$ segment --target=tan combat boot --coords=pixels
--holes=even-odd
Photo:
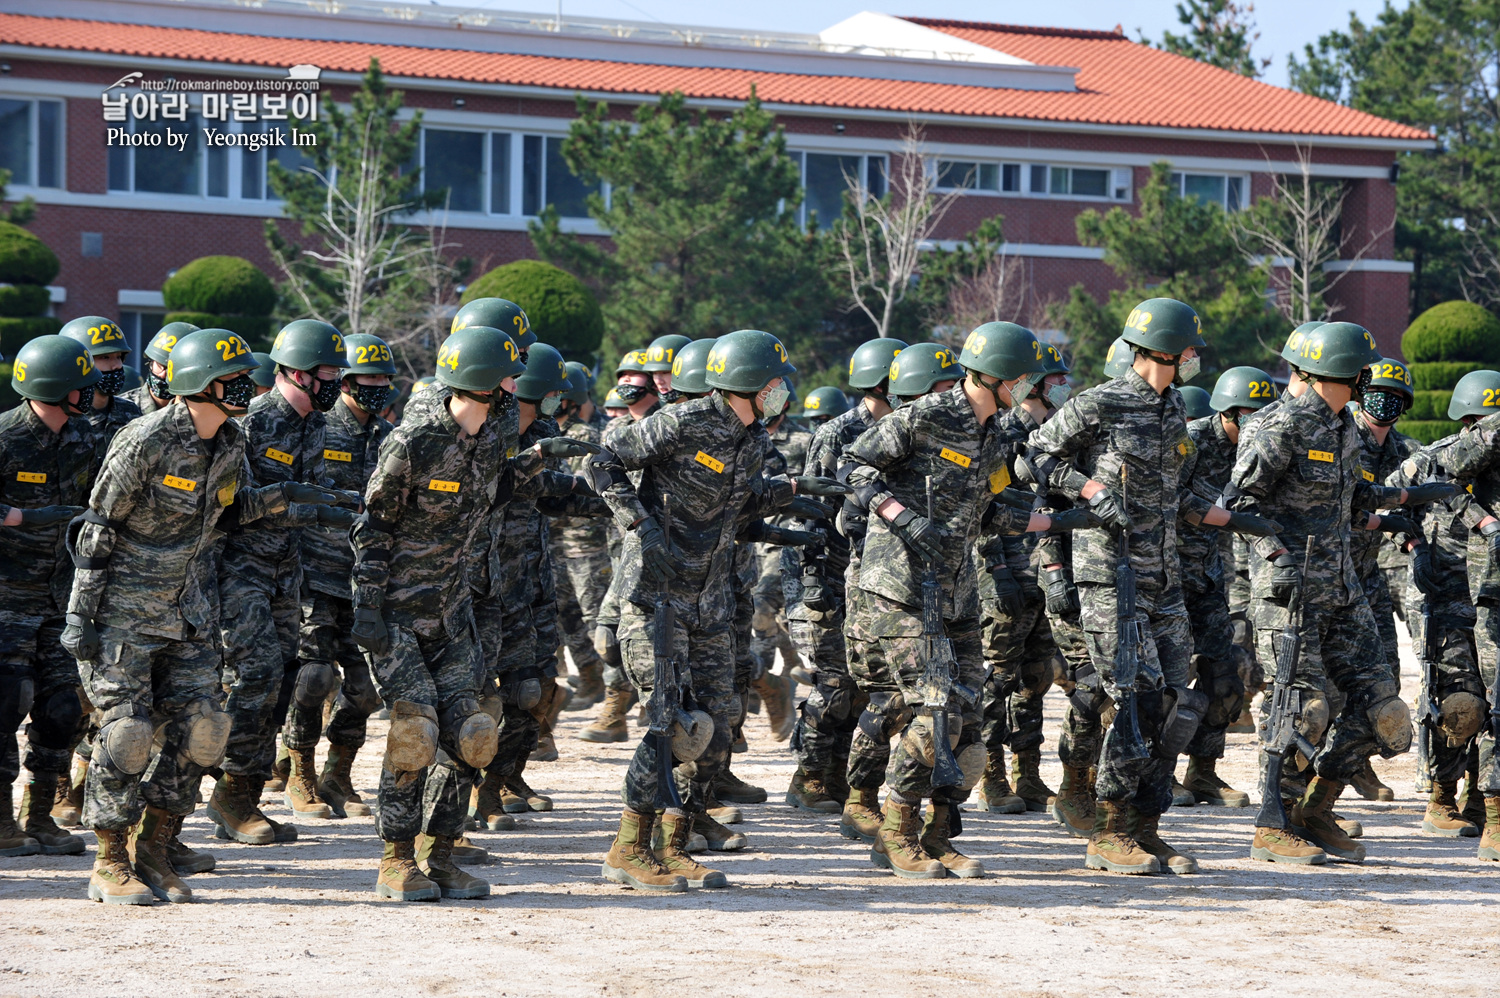
[[[1003,748],[995,748],[988,751],[986,768],[979,788],[979,801],[982,809],[990,813],[1007,814],[1022,813],[1027,810],[1026,802],[1019,796],[1013,792],[1005,771],[1005,760]]]
[[[1135,823],[1132,831],[1135,839],[1144,850],[1157,858],[1159,865],[1168,872],[1176,874],[1190,874],[1199,872],[1196,859],[1178,851],[1160,838],[1159,829],[1160,814],[1146,815],[1132,808]]]
[[[1460,801],[1463,817],[1476,827],[1482,829],[1486,824],[1485,799],[1482,791],[1478,789],[1478,776],[1477,767],[1466,771],[1465,778],[1465,791]]]
[[[523,757],[518,763],[515,772],[506,779],[502,796],[506,803],[506,810],[511,811],[509,801],[512,796],[525,804],[524,810],[539,812],[550,812],[553,808],[553,799],[539,793],[529,786],[523,775],[526,761]]]
[[[261,808],[264,803],[263,792],[267,782],[264,777],[246,777],[251,787],[250,800],[255,803],[256,813],[258,817],[272,828],[276,843],[290,843],[298,840],[299,832],[296,826],[289,822],[284,823],[275,820],[266,815]]]
[[[179,815],[174,818],[173,830],[167,844],[167,856],[176,872],[182,876],[211,871],[215,868],[216,860],[212,853],[205,851],[195,851],[181,841],[180,836],[185,816]]]
[[[874,843],[884,819],[878,799],[878,789],[852,788],[843,810],[840,825],[840,833],[843,837],[868,843]]]
[[[151,905],[156,900],[153,891],[138,878],[131,864],[128,844],[129,830],[96,830],[95,834],[98,841],[95,863],[88,885],[87,892],[90,899],[108,904]]]
[[[1478,837],[1479,829],[1467,820],[1458,809],[1456,799],[1456,781],[1434,781],[1422,824],[1422,830],[1426,833],[1444,837]]]
[[[84,786],[87,772],[87,760],[81,757],[75,757],[75,772],[72,778],[59,778],[51,812],[54,821],[61,827],[77,827],[81,822]]]
[[[12,786],[6,783],[0,795],[0,856],[22,856],[38,854],[43,850],[40,843],[34,838],[22,831],[16,822],[13,810]]]
[[[316,780],[315,748],[296,748],[288,750],[290,769],[285,782],[284,796],[286,805],[297,817],[319,819],[327,819],[333,817],[332,807],[318,796]]]
[[[905,879],[944,879],[949,874],[943,863],[928,855],[919,838],[922,821],[920,804],[907,804],[888,798],[885,807],[884,818],[871,849],[871,860],[878,867],[891,870],[896,876]]]
[[[1225,807],[1248,807],[1250,800],[1249,795],[1232,787],[1216,774],[1216,758],[1191,756],[1182,786],[1193,794],[1196,802]]]
[[[247,776],[226,773],[217,783],[206,806],[207,815],[217,824],[217,837],[252,845],[271,844],[277,840],[275,829],[258,809],[258,782]]]
[[[1368,758],[1364,763],[1363,768],[1351,779],[1350,784],[1363,798],[1369,801],[1394,801],[1394,794],[1391,788],[1383,783],[1375,773]]]
[[[691,832],[703,836],[708,851],[726,852],[739,851],[745,848],[748,843],[747,837],[743,834],[732,830],[705,812],[699,812],[692,815]]]
[[[490,893],[490,884],[481,878],[472,876],[458,867],[453,859],[453,849],[457,840],[453,837],[418,835],[420,844],[416,857],[420,870],[428,879],[439,887],[442,898],[471,899],[487,897]]]
[[[1344,784],[1315,775],[1308,783],[1306,794],[1289,815],[1293,830],[1335,858],[1354,863],[1362,862],[1366,855],[1364,847],[1349,837],[1339,825],[1332,812],[1332,808],[1343,788]]]
[[[1089,770],[1084,768],[1063,766],[1063,778],[1049,811],[1051,815],[1065,831],[1078,838],[1087,839],[1092,837],[1096,816],[1096,807]]]
[[[773,739],[778,742],[788,740],[797,719],[792,709],[788,689],[788,681],[781,676],[767,673],[755,680],[751,685],[759,694],[767,713]]]
[[[1133,808],[1113,801],[1099,800],[1096,805],[1096,817],[1095,830],[1089,841],[1086,852],[1086,868],[1129,874],[1152,874],[1161,872],[1161,866],[1156,856],[1146,851],[1131,833],[1134,823]]]
[[[442,896],[441,888],[420,870],[415,861],[413,840],[384,841],[383,854],[378,871],[376,891],[378,896],[403,901],[436,901]]]
[[[743,822],[743,813],[740,807],[726,804],[718,799],[711,786],[704,802],[707,813],[720,822],[727,825],[737,824]]]
[[[1035,748],[1013,753],[1011,778],[1015,794],[1022,799],[1028,812],[1046,812],[1056,793],[1044,783],[1039,774],[1039,768],[1041,753],[1039,748]]]
[[[1480,860],[1500,861],[1500,796],[1487,796],[1485,800],[1485,813],[1486,821],[1480,837],[1477,855]]]
[[[1289,829],[1285,829],[1257,826],[1252,844],[1251,857],[1256,860],[1297,865],[1324,865],[1327,861],[1327,856],[1321,848],[1300,837]]]
[[[737,804],[753,804],[764,803],[768,797],[766,790],[743,781],[732,772],[729,760],[727,759],[715,778],[713,785],[714,796],[722,802]]]
[[[474,788],[471,798],[470,817],[489,830],[513,830],[516,826],[515,819],[505,812],[504,803],[501,794],[505,781],[496,767],[483,771],[483,779]]]
[[[167,846],[175,827],[175,817],[163,809],[147,806],[130,842],[130,850],[137,876],[157,898],[174,903],[185,903],[192,900],[192,892],[180,878],[174,868],[168,853]]]
[[[797,809],[823,813],[835,813],[841,810],[839,802],[830,795],[821,778],[807,775],[800,766],[793,774],[785,799],[786,803]]]
[[[630,705],[635,701],[636,693],[632,687],[612,687],[606,691],[603,708],[599,717],[580,731],[578,739],[592,743],[610,743],[623,742],[629,740],[629,729],[626,720]]]
[[[980,862],[963,854],[954,847],[949,836],[950,832],[951,809],[954,805],[938,803],[934,801],[931,806],[919,841],[927,856],[937,860],[948,872],[959,878],[968,879],[983,878],[984,868]]]
[[[614,882],[644,890],[664,892],[685,892],[689,886],[683,876],[668,869],[649,847],[653,826],[657,820],[654,812],[640,813],[622,808],[620,829],[601,867],[601,875]]]
[[[662,831],[660,848],[656,851],[660,861],[667,870],[682,877],[690,888],[720,888],[728,886],[727,879],[722,872],[703,866],[693,859],[688,848],[688,838],[696,833],[694,829],[699,817],[667,811],[657,816]]]
[[[272,777],[264,783],[263,788],[275,793],[283,792],[286,788],[287,779],[289,775],[291,764],[289,751],[284,744],[278,743],[278,751],[272,769]]]
[[[57,773],[34,773],[23,794],[21,804],[21,826],[23,834],[35,840],[45,855],[78,855],[84,852],[85,843],[83,837],[66,832],[58,827],[52,816],[57,786],[64,781]]]
[[[602,701],[605,695],[605,688],[603,680],[603,662],[596,658],[579,666],[579,679],[573,689],[572,696],[563,709],[567,711],[577,711],[586,709]]]
[[[352,765],[357,753],[357,748],[330,743],[324,766],[317,787],[318,797],[329,805],[333,815],[337,817],[369,816],[373,811],[362,799],[352,785]]]

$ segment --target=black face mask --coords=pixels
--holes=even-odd
[[[388,386],[365,385],[356,383],[351,386],[353,390],[345,392],[353,397],[355,404],[368,413],[377,414],[385,410],[389,405],[395,391],[394,387]]]
[[[1370,389],[1365,392],[1362,404],[1363,409],[1372,422],[1381,425],[1393,425],[1406,410],[1406,399],[1397,393],[1376,389]]]
[[[340,392],[340,380],[325,381],[314,377],[315,388],[307,392],[314,405],[319,411],[326,412],[331,410],[338,400]]]
[[[117,395],[124,388],[125,372],[122,368],[114,371],[101,371],[99,380],[94,387],[95,391],[110,396]]]
[[[91,410],[95,393],[95,386],[91,385],[79,389],[79,400],[76,406],[64,399],[60,404],[64,411],[70,416],[81,416]]]
[[[249,374],[245,373],[230,381],[223,383],[223,398],[216,401],[221,401],[224,408],[242,410],[247,409],[250,403],[256,396],[256,384]]]
[[[672,404],[680,401],[687,397],[681,392],[675,389],[669,389],[659,394],[659,400],[664,404]]]
[[[167,378],[155,374],[153,370],[148,370],[145,375],[145,381],[150,394],[159,399],[170,399],[170,387]]]
[[[1362,401],[1365,394],[1369,389],[1372,381],[1373,376],[1369,368],[1363,368],[1355,379],[1353,387],[1353,398],[1357,401]]]
[[[648,396],[656,393],[654,386],[620,384],[616,386],[615,390],[619,397],[628,405],[633,405]]]

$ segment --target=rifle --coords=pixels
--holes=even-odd
[[[1136,576],[1130,560],[1130,531],[1122,528],[1119,532],[1115,583],[1117,595],[1117,644],[1113,674],[1114,684],[1117,690],[1116,714],[1112,725],[1124,741],[1123,754],[1125,759],[1139,761],[1150,758],[1151,754],[1140,732],[1136,689],[1142,640],[1136,614]],[[1126,505],[1127,469],[1122,463],[1120,471],[1120,499],[1122,507]]]
[[[1417,704],[1418,733],[1416,778],[1419,791],[1426,792],[1431,790],[1431,776],[1430,767],[1435,754],[1435,733],[1440,721],[1440,710],[1434,696],[1437,664],[1441,652],[1433,630],[1432,598],[1423,592],[1421,605],[1422,639],[1417,648],[1420,682],[1420,689]],[[1435,549],[1438,525],[1434,524],[1432,544]]]
[[[1302,576],[1288,603],[1288,624],[1276,638],[1275,649],[1276,668],[1271,694],[1271,703],[1266,725],[1262,734],[1268,761],[1264,771],[1261,808],[1256,820],[1257,827],[1286,829],[1290,825],[1281,796],[1281,775],[1286,755],[1295,749],[1311,761],[1317,750],[1296,728],[1301,709],[1301,691],[1292,688],[1301,648],[1300,627],[1302,620],[1302,591],[1309,569],[1313,538],[1310,534],[1306,541]]]
[[[648,735],[652,738],[656,751],[656,806],[663,809],[684,807],[673,774],[673,730],[680,723],[686,731],[694,732],[698,721],[681,708],[682,696],[679,665],[675,656],[675,611],[670,596],[670,583],[664,580],[654,604],[652,631],[654,659],[654,686],[647,704]],[[670,551],[670,494],[662,493],[662,523],[663,537]]]
[[[932,720],[934,752],[934,763],[931,781],[933,788],[956,788],[963,784],[963,775],[949,743],[948,701],[955,695],[964,703],[971,705],[977,702],[978,691],[970,689],[957,681],[958,664],[950,641],[946,634],[941,605],[941,592],[936,563],[929,560],[922,581],[923,609],[924,669],[917,688],[918,704]],[[932,477],[926,477],[927,519],[934,523],[934,494]]]

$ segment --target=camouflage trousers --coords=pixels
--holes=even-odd
[[[482,687],[484,698],[498,697],[500,701],[499,734],[495,757],[486,768],[507,777],[524,767],[524,761],[536,749],[539,730],[537,719],[530,709],[519,704],[512,684],[531,678],[544,681],[536,667],[539,654],[537,636],[532,608],[528,606],[507,612],[498,598],[488,597],[475,603],[475,616],[486,674]]]
[[[1500,663],[1500,606],[1482,604],[1477,607],[1477,619],[1473,634],[1477,649],[1480,677],[1491,698],[1495,695],[1497,663]],[[1480,786],[1487,796],[1500,795],[1500,760],[1496,751],[1496,739],[1486,717],[1485,726],[1478,739],[1479,775]]]
[[[469,794],[477,771],[461,758],[457,745],[457,728],[464,719],[447,710],[463,699],[477,702],[486,670],[471,609],[463,606],[442,620],[424,620],[414,624],[386,620],[392,646],[386,655],[371,658],[372,675],[380,695],[385,702],[405,701],[434,708],[438,717],[439,736],[435,762],[420,772],[397,772],[383,764],[376,815],[377,833],[385,841],[405,841],[422,831],[432,835],[457,836],[462,834]]]
[[[1209,697],[1208,709],[1185,752],[1192,757],[1218,759],[1224,757],[1226,728],[1239,717],[1246,701],[1238,660],[1242,653],[1237,653],[1226,593],[1217,587],[1204,592],[1183,591],[1192,634],[1192,669],[1195,689]]]
[[[1163,758],[1158,754],[1156,733],[1165,717],[1166,687],[1184,688],[1188,680],[1192,643],[1191,630],[1180,590],[1163,593],[1140,589],[1136,602],[1136,620],[1142,638],[1135,686],[1138,723],[1150,757],[1134,759],[1118,722],[1104,732],[1095,787],[1100,799],[1132,805],[1145,815],[1161,814],[1170,806],[1174,757]],[[1118,704],[1120,691],[1114,678],[1117,650],[1118,591],[1111,585],[1079,583],[1080,621],[1094,669],[1105,682],[1105,689]]]
[[[571,655],[575,668],[581,670],[591,667],[603,668],[603,662],[594,647],[593,634],[612,571],[607,551],[570,551],[555,541],[552,548],[553,561],[561,570],[555,572],[557,615],[561,641]]]
[[[1415,606],[1406,597],[1409,579],[1409,569],[1405,564],[1391,567],[1381,567],[1386,579],[1386,586],[1395,616],[1404,623],[1408,621],[1406,610],[1408,605]]]
[[[674,658],[687,667],[683,682],[691,691],[692,704],[712,717],[714,729],[707,748],[697,761],[676,761],[674,773],[680,793],[688,810],[703,811],[711,783],[729,759],[731,729],[737,698],[734,691],[735,664],[732,632],[723,620],[702,622],[678,608],[673,638]],[[622,600],[619,633],[623,664],[643,703],[648,703],[655,684],[655,655],[652,639],[653,609]],[[625,776],[622,797],[626,807],[639,813],[656,807],[657,759],[654,739],[647,737],[639,744]]]
[[[758,565],[760,573],[752,591],[753,605],[752,632],[750,653],[755,662],[758,676],[773,672],[776,653],[780,652],[789,670],[795,664],[798,652],[787,618],[787,603],[782,571],[783,561],[783,547],[769,545],[758,545]]]
[[[926,647],[921,610],[863,590],[856,601],[859,619],[854,624],[855,640],[863,642],[860,659],[866,672],[861,687],[871,700],[861,717],[850,763],[850,786],[856,788],[871,788],[881,747],[889,752],[889,764],[883,766],[892,793],[908,802],[934,797],[932,725],[930,716],[915,712],[909,705],[921,702],[917,689],[924,672]],[[957,682],[977,691],[981,688],[984,669],[978,617],[944,621],[958,667]],[[981,740],[981,703],[965,704],[955,695],[942,707],[950,717],[950,731],[959,730],[955,756]],[[947,803],[961,803],[982,773],[981,765],[971,774],[966,770],[963,786],[942,788]],[[893,751],[889,747],[889,738],[900,734]],[[877,750],[869,753],[862,741]],[[855,784],[856,771],[863,783]]]
[[[77,663],[58,641],[65,621],[59,616],[35,616],[13,609],[0,609],[0,785],[11,785],[19,778],[20,759],[16,734],[28,714],[26,770],[56,774],[68,772],[73,747],[80,733],[83,714],[78,695],[79,675]]]
[[[286,669],[298,652],[302,608],[297,594],[279,593],[273,596],[231,577],[221,580],[221,626],[225,685],[230,688],[226,709],[231,718],[231,733],[223,764],[225,773],[270,778],[275,752],[274,736],[277,708]]]
[[[1333,718],[1312,767],[1319,776],[1347,784],[1380,749],[1368,711],[1382,700],[1395,695],[1396,688],[1372,612],[1362,593],[1356,593],[1352,604],[1336,605],[1304,603],[1301,630],[1302,649],[1292,686],[1303,693],[1303,719]],[[1252,601],[1251,612],[1259,657],[1269,671],[1274,669],[1276,636],[1287,626],[1288,609],[1267,599],[1257,598]],[[1269,709],[1270,697],[1263,700],[1262,713]],[[1332,694],[1336,692],[1341,700],[1336,706]]]
[[[1441,715],[1444,701],[1454,693],[1465,692],[1486,700],[1487,691],[1480,669],[1476,646],[1485,643],[1476,627],[1476,610],[1466,601],[1440,601],[1433,606],[1432,623],[1438,651],[1433,666],[1430,695],[1438,704]],[[1419,727],[1416,733],[1418,738],[1427,737],[1431,748],[1427,758],[1427,777],[1440,782],[1456,781],[1464,777],[1471,745],[1484,736],[1485,725],[1481,724],[1479,735],[1461,740],[1461,744],[1451,744],[1442,731],[1423,732]],[[1419,683],[1426,683],[1421,674],[1421,655],[1426,639],[1423,629],[1422,608],[1424,597],[1413,585],[1404,595],[1404,604],[1413,611],[1409,621],[1412,632],[1414,650],[1418,653]]]
[[[601,627],[614,628],[618,636],[622,601],[618,595],[616,581],[619,577],[617,573],[613,573],[604,595],[596,622],[596,628]],[[605,658],[604,681],[608,689],[629,689],[631,685],[627,670],[622,666],[616,667],[609,658]]]
[[[792,746],[803,773],[837,784],[843,781],[848,768],[852,742],[859,718],[869,699],[848,674],[842,610],[812,611],[803,608],[789,625],[791,636],[803,661],[811,668],[815,688],[799,706],[799,715],[792,737]],[[814,710],[809,711],[807,701],[817,697]]]
[[[1058,744],[1059,760],[1067,767],[1088,770],[1097,765],[1103,738],[1103,720],[1099,712],[1083,710],[1070,696],[1067,703]],[[1065,673],[1070,683],[1076,683],[1081,673],[1089,672],[1092,668],[1087,645],[1075,615],[1062,616],[1049,613],[1048,620],[1053,639],[1066,664]]]
[[[282,740],[288,748],[314,748],[322,731],[330,744],[357,749],[365,744],[368,717],[381,707],[381,700],[375,690],[365,654],[350,636],[353,620],[353,602],[315,591],[303,604],[299,651],[299,670],[318,669],[325,666],[338,678],[338,692],[325,729],[323,725],[324,699],[300,686],[292,693]]]
[[[981,607],[981,641],[984,660],[994,670],[983,691],[982,740],[987,750],[994,751],[1008,744],[1014,753],[1035,750],[1042,745],[1043,698],[1053,684],[1055,666],[1059,656],[1042,600],[1037,590],[1037,599],[1026,603],[1020,615],[1014,616],[997,600],[985,599]]]
[[[84,692],[106,725],[131,713],[148,718],[157,731],[146,768],[141,774],[127,774],[105,761],[105,753],[96,751],[88,771],[84,794],[83,824],[88,828],[119,831],[129,829],[139,821],[145,805],[161,808],[174,815],[190,815],[204,770],[185,755],[189,721],[197,717],[202,701],[218,710],[224,696],[220,680],[221,656],[217,640],[207,635],[178,639],[156,637],[106,625],[100,629],[100,652],[97,658],[78,663]]]
[[[891,753],[890,740],[905,722],[906,705],[897,688],[894,670],[884,656],[876,636],[868,627],[872,616],[865,609],[870,597],[855,585],[845,587],[844,641],[848,671],[865,703],[852,736],[846,782],[854,789],[878,789],[885,784]]]

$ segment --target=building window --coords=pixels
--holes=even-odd
[[[1174,192],[1180,197],[1192,197],[1204,203],[1215,203],[1229,211],[1236,211],[1244,207],[1245,176],[1236,174],[1216,174],[1172,172],[1169,182]]]
[[[203,154],[200,124],[196,115],[188,115],[181,146],[167,144],[168,121],[131,119],[132,134],[152,137],[139,146],[110,146],[108,158],[108,190],[115,191],[198,196],[205,193],[205,163],[209,158]],[[215,166],[223,171],[222,178],[216,178],[207,186],[228,192],[227,155],[215,158]],[[182,136],[180,124],[173,132]]]
[[[1103,199],[1128,202],[1131,198],[1131,171],[1127,168],[1072,167],[1030,164],[1028,190],[1032,194],[1075,199]]]
[[[422,180],[425,191],[447,190],[447,210],[462,212],[483,212],[485,192],[485,137],[483,132],[459,131],[423,128],[423,165]]]
[[[563,137],[528,135],[523,137],[522,174],[522,214],[533,216],[540,214],[544,207],[550,205],[556,208],[560,216],[566,218],[588,218],[588,195],[602,191],[599,181],[590,182],[573,175],[562,154]]]
[[[60,101],[0,99],[0,167],[10,171],[12,185],[61,188],[62,138],[62,105]]]
[[[164,324],[164,314],[160,312],[127,311],[119,311],[119,324],[126,337],[126,341],[130,352],[126,358],[126,363],[141,373],[146,363],[143,352],[143,347]]]
[[[512,136],[507,133],[492,133],[490,137],[490,212],[496,214],[511,214],[511,156]]]
[[[800,161],[804,193],[800,220],[805,226],[815,213],[819,229],[828,229],[842,214],[845,194],[852,181],[861,183],[869,197],[882,198],[887,190],[887,170],[885,156],[875,156],[810,153],[793,153]]]
[[[269,183],[270,162],[278,162],[289,174],[314,167],[313,160],[302,153],[301,148],[288,144],[263,147],[254,151],[242,147],[240,154],[240,198],[252,200],[280,200]],[[244,132],[273,133],[279,129],[275,121],[242,122]]]

